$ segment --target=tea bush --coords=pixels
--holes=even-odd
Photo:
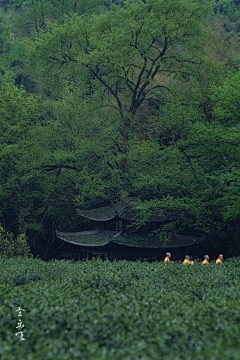
[[[0,311],[1,317],[0,354],[2,360],[50,360],[54,359],[61,360],[80,359],[103,360],[108,359],[123,360],[184,360],[239,360],[240,348],[240,264],[239,259],[232,259],[219,266],[212,263],[207,267],[197,263],[193,266],[184,266],[180,263],[172,264],[118,261],[109,262],[98,259],[83,262],[59,261],[44,262],[39,259],[0,259],[1,272],[0,283]],[[16,311],[19,307],[25,310],[22,314],[24,341],[20,341],[20,335],[14,336],[20,330],[16,328],[19,318]]]

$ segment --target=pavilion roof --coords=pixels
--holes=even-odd
[[[159,236],[155,235],[156,236],[141,234],[133,233],[135,234],[125,234],[118,238],[117,243],[129,246],[137,247],[152,248],[172,248],[185,246],[189,246],[204,242],[206,241],[206,237],[197,237],[175,234],[170,237],[170,239],[166,239],[160,240]]]
[[[119,202],[112,205],[87,210],[77,209],[77,213],[81,216],[89,219],[95,221],[100,221],[102,222],[111,220],[115,218],[116,216],[121,219],[136,221],[142,215],[144,211],[144,207],[138,204],[134,206],[132,206],[134,200],[138,198],[122,198]],[[148,215],[146,212],[146,216],[147,222],[151,222],[155,221],[160,222],[174,221],[181,216],[175,212],[165,211],[163,216],[156,213]]]
[[[180,235],[176,234],[171,236],[171,238],[160,241],[159,236],[154,236],[147,234],[142,234],[138,233],[128,234],[122,232],[110,231],[102,231],[99,233],[97,229],[92,231],[88,231],[76,233],[69,233],[57,232],[57,237],[67,242],[86,247],[95,247],[104,246],[109,243],[109,236],[113,237],[112,238],[112,242],[121,245],[139,248],[173,248],[185,246],[189,246],[201,243],[206,241],[206,237],[199,237]]]
[[[129,206],[127,203],[122,200],[117,203],[116,204],[88,210],[77,209],[77,213],[81,216],[88,219],[98,221],[108,221],[114,219],[116,215],[115,216],[116,212],[119,214],[124,213],[124,212]]]

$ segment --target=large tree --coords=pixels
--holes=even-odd
[[[122,190],[131,190],[127,185],[129,181],[128,160],[128,155],[140,133],[150,126],[146,117],[152,110],[149,106],[150,102],[174,93],[174,87],[177,77],[188,76],[194,73],[196,67],[202,65],[203,47],[206,33],[200,19],[206,14],[206,7],[198,2],[179,0],[168,1],[164,0],[150,0],[146,1],[126,2],[122,8],[113,7],[104,14],[88,16],[73,16],[65,19],[64,24],[52,24],[46,32],[42,31],[34,42],[30,44],[29,49],[30,57],[38,72],[41,77],[41,87],[45,89],[46,94],[59,102],[69,93],[78,106],[78,123],[95,120],[95,128],[104,129],[104,134],[108,133],[109,137],[104,144],[98,135],[99,147],[102,151],[105,165],[111,171],[117,168]],[[69,160],[69,164],[62,166],[75,166],[76,160]],[[78,137],[87,136],[84,130]]]

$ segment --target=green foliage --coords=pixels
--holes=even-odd
[[[230,73],[221,86],[212,87],[212,97],[216,104],[214,108],[214,114],[218,121],[220,121],[227,127],[238,124],[239,122],[239,116],[240,106],[239,102],[240,98],[240,73],[239,71],[235,73]]]
[[[13,229],[18,232],[24,232],[30,229],[37,232],[43,230],[43,224],[47,217],[47,214],[52,212],[52,207],[55,202],[54,193],[59,173],[53,171],[50,176],[48,174],[38,170],[44,160],[45,156],[44,148],[38,147],[35,140],[44,135],[39,130],[44,123],[44,116],[49,108],[39,103],[39,98],[33,95],[29,95],[22,87],[18,88],[12,84],[13,80],[8,74],[3,77],[0,92],[0,118],[1,128],[0,133],[1,141],[0,152],[1,164],[0,168],[1,180],[0,188],[1,212],[2,219],[7,218],[7,214],[12,213],[12,217]],[[40,154],[42,160],[39,161]],[[70,199],[65,199],[68,203]],[[64,193],[67,197],[68,192]]]
[[[1,2],[11,15],[11,31],[8,17],[1,11],[0,39],[2,46],[1,54],[5,68],[9,67],[10,72],[1,77],[0,102],[0,161],[0,178],[1,221],[9,228],[21,232],[27,230],[33,239],[38,239],[40,233],[54,238],[55,227],[76,228],[73,204],[83,207],[94,206],[119,199],[120,194],[140,195],[146,202],[145,215],[140,214],[137,227],[145,223],[152,213],[162,217],[168,211],[179,214],[180,220],[162,226],[162,234],[193,228],[206,232],[221,228],[239,216],[239,138],[238,117],[239,73],[234,74],[222,81],[230,51],[218,37],[211,36],[206,15],[213,2],[181,0],[115,1],[108,3],[100,0],[82,1],[57,1],[53,0],[13,1],[13,7],[9,9],[8,0]],[[215,11],[226,15],[224,26],[229,31],[238,31],[239,14],[234,10],[239,7],[238,1],[222,1],[215,1]],[[26,45],[31,66],[26,58]],[[10,31],[15,34],[14,42]],[[223,18],[220,14],[215,19]]]
[[[26,93],[22,88],[18,88],[12,84],[13,80],[9,74],[2,77],[2,82],[0,92],[0,118],[1,128],[0,132],[1,142],[0,150],[1,166],[0,165],[1,182],[0,186],[1,192],[1,213],[12,206],[21,211],[18,207],[17,203],[26,200],[23,195],[24,189],[21,179],[24,174],[24,169],[23,158],[29,157],[29,150],[31,146],[29,135],[29,129],[34,126],[40,114],[39,111],[38,103],[35,97]],[[23,192],[19,191],[21,187]]]
[[[218,118],[209,123],[204,121],[204,114],[194,106],[186,108],[185,104],[176,104],[175,109],[171,104],[166,107],[166,113],[162,112],[158,119],[153,119],[153,123],[158,124],[157,130],[153,128],[151,145],[147,142],[141,142],[130,154],[129,161],[131,165],[131,171],[135,176],[132,187],[138,189],[146,200],[144,206],[147,211],[144,218],[139,217],[137,226],[145,223],[148,217],[156,215],[164,218],[166,213],[175,213],[180,219],[163,227],[160,231],[172,233],[192,228],[208,233],[227,225],[228,221],[234,221],[239,214],[239,170],[240,166],[239,161],[240,157],[238,144],[240,140],[239,124],[236,124],[237,119],[229,121],[225,118],[224,125],[220,124]]]
[[[214,8],[216,13],[217,12],[222,13],[229,17],[231,17],[237,10],[238,0],[217,0]]]
[[[7,53],[10,49],[13,42],[13,35],[11,32],[10,24],[8,16],[4,13],[4,12],[0,7],[0,56],[3,57],[5,53]]]
[[[207,9],[204,5],[199,6],[198,2],[178,1],[152,1],[146,2],[127,2],[124,8],[112,7],[108,13],[89,16],[76,16],[66,17],[63,23],[50,24],[47,31],[42,31],[34,42],[29,42],[28,47],[31,62],[38,72],[41,86],[52,97],[57,100],[54,104],[59,121],[49,125],[51,135],[55,126],[57,140],[56,151],[49,156],[52,164],[61,164],[62,168],[74,169],[79,172],[77,190],[81,193],[77,197],[78,204],[85,204],[89,198],[92,203],[98,199],[115,198],[119,197],[120,191],[132,191],[132,172],[129,160],[133,150],[134,156],[139,148],[138,139],[148,126],[144,113],[153,110],[145,107],[150,97],[167,97],[171,90],[168,78],[180,78],[183,73],[190,76],[202,60],[204,43],[198,39],[205,39],[207,33],[202,25],[201,20]],[[67,136],[67,144],[61,140],[61,133]],[[144,156],[146,167],[148,159]],[[76,138],[73,128],[79,136]],[[144,136],[148,136],[148,130]]]
[[[31,251],[27,243],[26,235],[25,234],[21,234],[19,235],[15,238],[13,233],[5,232],[1,225],[0,226],[0,256],[9,258],[10,257],[17,257],[15,256],[27,257],[32,256]]]
[[[65,16],[70,14],[75,13],[79,15],[105,11],[105,7],[102,5],[106,2],[102,0],[75,0],[77,1],[69,0],[65,1],[47,0],[35,0],[31,1],[29,0],[25,1],[21,0],[16,1],[12,0],[11,10],[15,10],[12,17],[13,28],[19,37],[34,36],[43,29],[46,29],[48,23],[56,21],[62,22]]]
[[[0,335],[1,345],[0,349],[2,360],[29,359],[52,359],[56,356],[58,360],[83,359],[104,360],[110,357],[118,360],[127,359],[135,360],[139,359],[190,360],[214,360],[239,360],[239,299],[240,285],[239,281],[240,269],[239,259],[226,260],[222,266],[218,266],[212,261],[209,266],[203,266],[196,260],[194,266],[187,267],[179,263],[171,264],[121,261],[115,262],[96,260],[77,263],[66,261],[43,262],[39,259],[1,259],[0,293],[1,301],[0,309],[2,314]],[[20,341],[20,335],[16,337],[18,317],[16,310],[20,307],[25,310],[22,315],[24,341]]]
[[[206,6],[182,0],[169,2],[152,0],[146,3],[139,1],[132,3],[128,2],[125,8],[113,8],[105,14],[81,17],[77,16],[66,17],[62,24],[49,24],[49,30],[41,33],[34,43],[29,45],[30,57],[47,82],[48,88],[52,92],[54,86],[60,86],[62,82],[72,81],[78,84],[79,91],[85,85],[83,80],[91,83],[93,92],[109,95],[103,98],[104,102],[111,100],[111,104],[125,117],[129,111],[133,116],[148,94],[153,91],[158,93],[159,89],[167,87],[164,81],[165,75],[182,71],[190,72],[194,63],[199,62],[203,43],[198,39],[206,37],[206,32],[202,26],[201,19],[207,11]],[[46,70],[48,74],[48,80],[46,76]]]

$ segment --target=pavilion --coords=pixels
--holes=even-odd
[[[176,234],[172,235],[171,238],[160,241],[159,235],[154,235],[150,232],[162,224],[168,223],[177,219],[181,215],[171,212],[165,212],[164,216],[150,215],[147,219],[146,225],[141,228],[141,231],[129,232],[128,227],[132,222],[136,221],[143,211],[138,201],[134,206],[135,198],[131,198],[123,198],[117,203],[107,206],[87,210],[77,209],[77,213],[83,218],[90,219],[93,224],[93,230],[87,231],[69,233],[57,231],[56,234],[58,238],[64,241],[78,246],[80,261],[85,253],[88,260],[94,254],[102,255],[107,254],[108,258],[112,255],[118,258],[129,258],[142,256],[145,257],[157,257],[167,250],[170,251],[175,248],[194,246],[201,243],[205,243],[207,240],[206,236],[192,236]]]

